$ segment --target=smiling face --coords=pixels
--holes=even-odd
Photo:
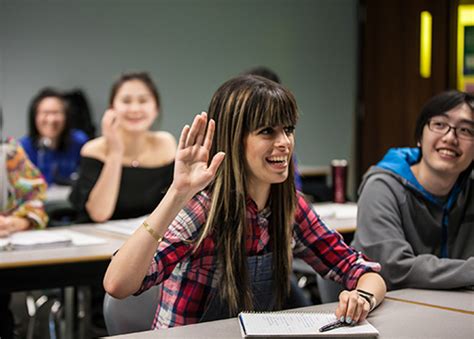
[[[248,134],[244,139],[244,148],[248,182],[247,183],[248,191],[265,191],[269,190],[271,184],[280,183],[284,182],[288,177],[289,166],[294,147],[294,126],[280,126],[260,128]]]
[[[46,97],[38,104],[35,117],[35,123],[40,137],[47,138],[54,142],[58,140],[65,126],[66,122],[65,109],[64,104],[59,98],[55,97]]]
[[[158,115],[158,109],[156,101],[149,88],[140,80],[131,80],[123,83],[118,90],[113,100],[113,108],[117,113],[121,128],[129,132],[139,132],[148,130]]]
[[[474,158],[474,140],[459,138],[452,128],[447,134],[432,131],[426,123],[423,129],[422,137],[420,141],[422,153],[422,158],[420,162],[420,167],[427,173],[431,173],[439,177],[445,177],[454,180],[471,164]],[[457,128],[461,127],[474,129],[474,114],[466,103],[457,106],[444,114],[435,116],[431,118],[431,122],[446,123]]]

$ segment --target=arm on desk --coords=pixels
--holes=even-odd
[[[167,193],[158,206],[146,220],[151,230],[141,226],[116,254],[108,267],[104,280],[104,287],[108,293],[117,298],[124,298],[138,291],[143,281],[158,245],[153,235],[163,236],[178,213],[195,194],[208,186],[225,156],[222,152],[216,154],[208,167],[209,154],[211,147],[215,121],[211,120],[206,134],[207,115],[203,113],[195,117],[192,127],[185,126],[180,137],[174,170],[174,180]]]
[[[402,225],[402,217],[397,198],[384,181],[376,180],[365,186],[358,202],[358,210],[357,229],[353,245],[355,247],[371,258],[379,262],[382,266],[381,273],[387,283],[389,289],[411,287],[437,289],[449,289],[472,285],[474,281],[474,256],[466,260],[456,259],[443,259],[431,254],[416,254],[412,246],[406,238],[405,231]]]

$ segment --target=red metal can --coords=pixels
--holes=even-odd
[[[331,165],[333,196],[333,201],[336,203],[345,203],[346,201],[347,174],[347,170],[348,164],[347,160],[332,160]]]

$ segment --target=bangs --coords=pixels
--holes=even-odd
[[[260,88],[249,97],[246,105],[245,120],[244,124],[246,132],[252,132],[262,127],[268,127],[281,125],[284,126],[295,126],[298,119],[298,115],[296,103],[293,95],[287,90],[280,86],[276,86],[270,89],[268,88]]]

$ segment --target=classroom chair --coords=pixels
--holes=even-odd
[[[339,300],[339,295],[341,291],[342,293],[343,287],[342,285],[331,280],[329,280],[322,278],[318,273],[317,277],[317,281],[318,289],[320,293],[321,302],[324,304],[325,303],[335,302]]]
[[[159,285],[151,288],[138,296],[131,296],[121,300],[113,297],[106,293],[104,298],[103,309],[104,317],[108,335],[116,335],[149,330],[151,329],[152,324],[157,306],[160,300],[161,292],[161,286]]]

